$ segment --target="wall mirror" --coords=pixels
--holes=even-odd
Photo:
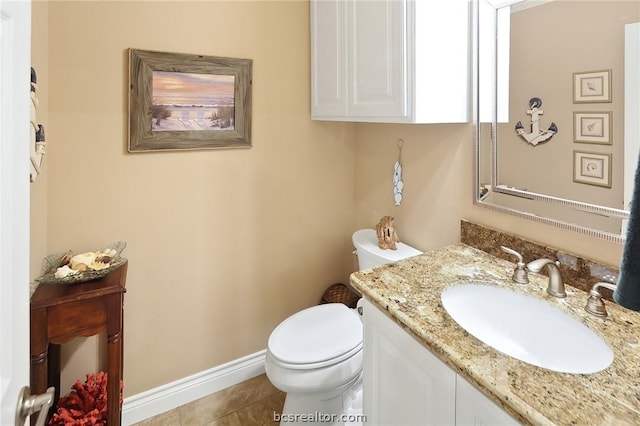
[[[476,204],[620,243],[624,242],[640,142],[640,1],[568,1],[552,0],[520,1],[478,0],[474,5],[474,95],[476,169],[474,188]],[[524,137],[539,134],[556,127],[548,139],[541,137],[534,145]],[[517,131],[518,121],[522,132]]]

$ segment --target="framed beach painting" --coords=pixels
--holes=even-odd
[[[169,53],[129,49],[129,135],[128,152],[236,148],[247,148],[251,146],[251,102],[252,60],[176,53]]]

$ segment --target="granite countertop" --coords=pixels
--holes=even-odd
[[[510,278],[515,265],[467,245],[460,243],[377,268],[357,272],[351,275],[351,284],[364,296],[411,333],[430,350],[456,371],[478,387],[485,394],[521,422],[536,425],[611,425],[640,424],[640,314],[623,308],[611,302],[605,301],[609,315],[607,319],[596,318],[583,309],[589,294],[567,285],[567,299],[559,299],[546,294],[548,277],[529,272],[530,283],[525,285],[513,283]],[[498,352],[469,334],[456,323],[443,308],[440,297],[443,290],[452,285],[470,282],[504,286],[516,291],[543,299],[581,322],[601,336],[613,350],[615,355],[612,365],[597,374],[581,375],[555,372],[530,365]]]

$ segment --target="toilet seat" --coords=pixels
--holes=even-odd
[[[268,350],[273,360],[282,367],[292,369],[310,369],[326,367],[340,362],[353,356],[362,350],[362,322],[356,313],[341,303],[330,303],[316,306],[300,311],[283,321],[271,334],[268,341]]]
[[[284,368],[296,370],[297,369],[316,369],[331,366],[352,357],[357,354],[362,350],[362,342],[359,345],[348,352],[334,358],[328,359],[323,361],[311,363],[292,363],[283,361],[279,359],[271,353],[272,357],[272,361],[276,364]]]

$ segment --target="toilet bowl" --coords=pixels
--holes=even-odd
[[[287,318],[274,329],[268,340],[265,364],[266,375],[275,387],[286,393],[285,403],[280,418],[281,424],[362,425],[362,400],[363,332],[361,319],[357,311],[339,303],[330,303],[307,308]],[[383,250],[378,247],[376,230],[364,229],[355,232],[352,238],[358,259],[359,269],[366,269],[420,254],[418,250],[401,243],[397,244],[397,250]],[[279,419],[274,414],[274,421]]]
[[[303,310],[289,317],[274,329],[269,338],[265,364],[266,374],[274,386],[287,394],[282,415],[288,416],[286,424],[297,424],[292,420],[295,415],[313,415],[317,413],[327,417],[342,413],[345,402],[343,396],[354,385],[359,382],[362,370],[362,325],[359,315],[353,310],[340,303],[331,303],[317,306]]]

